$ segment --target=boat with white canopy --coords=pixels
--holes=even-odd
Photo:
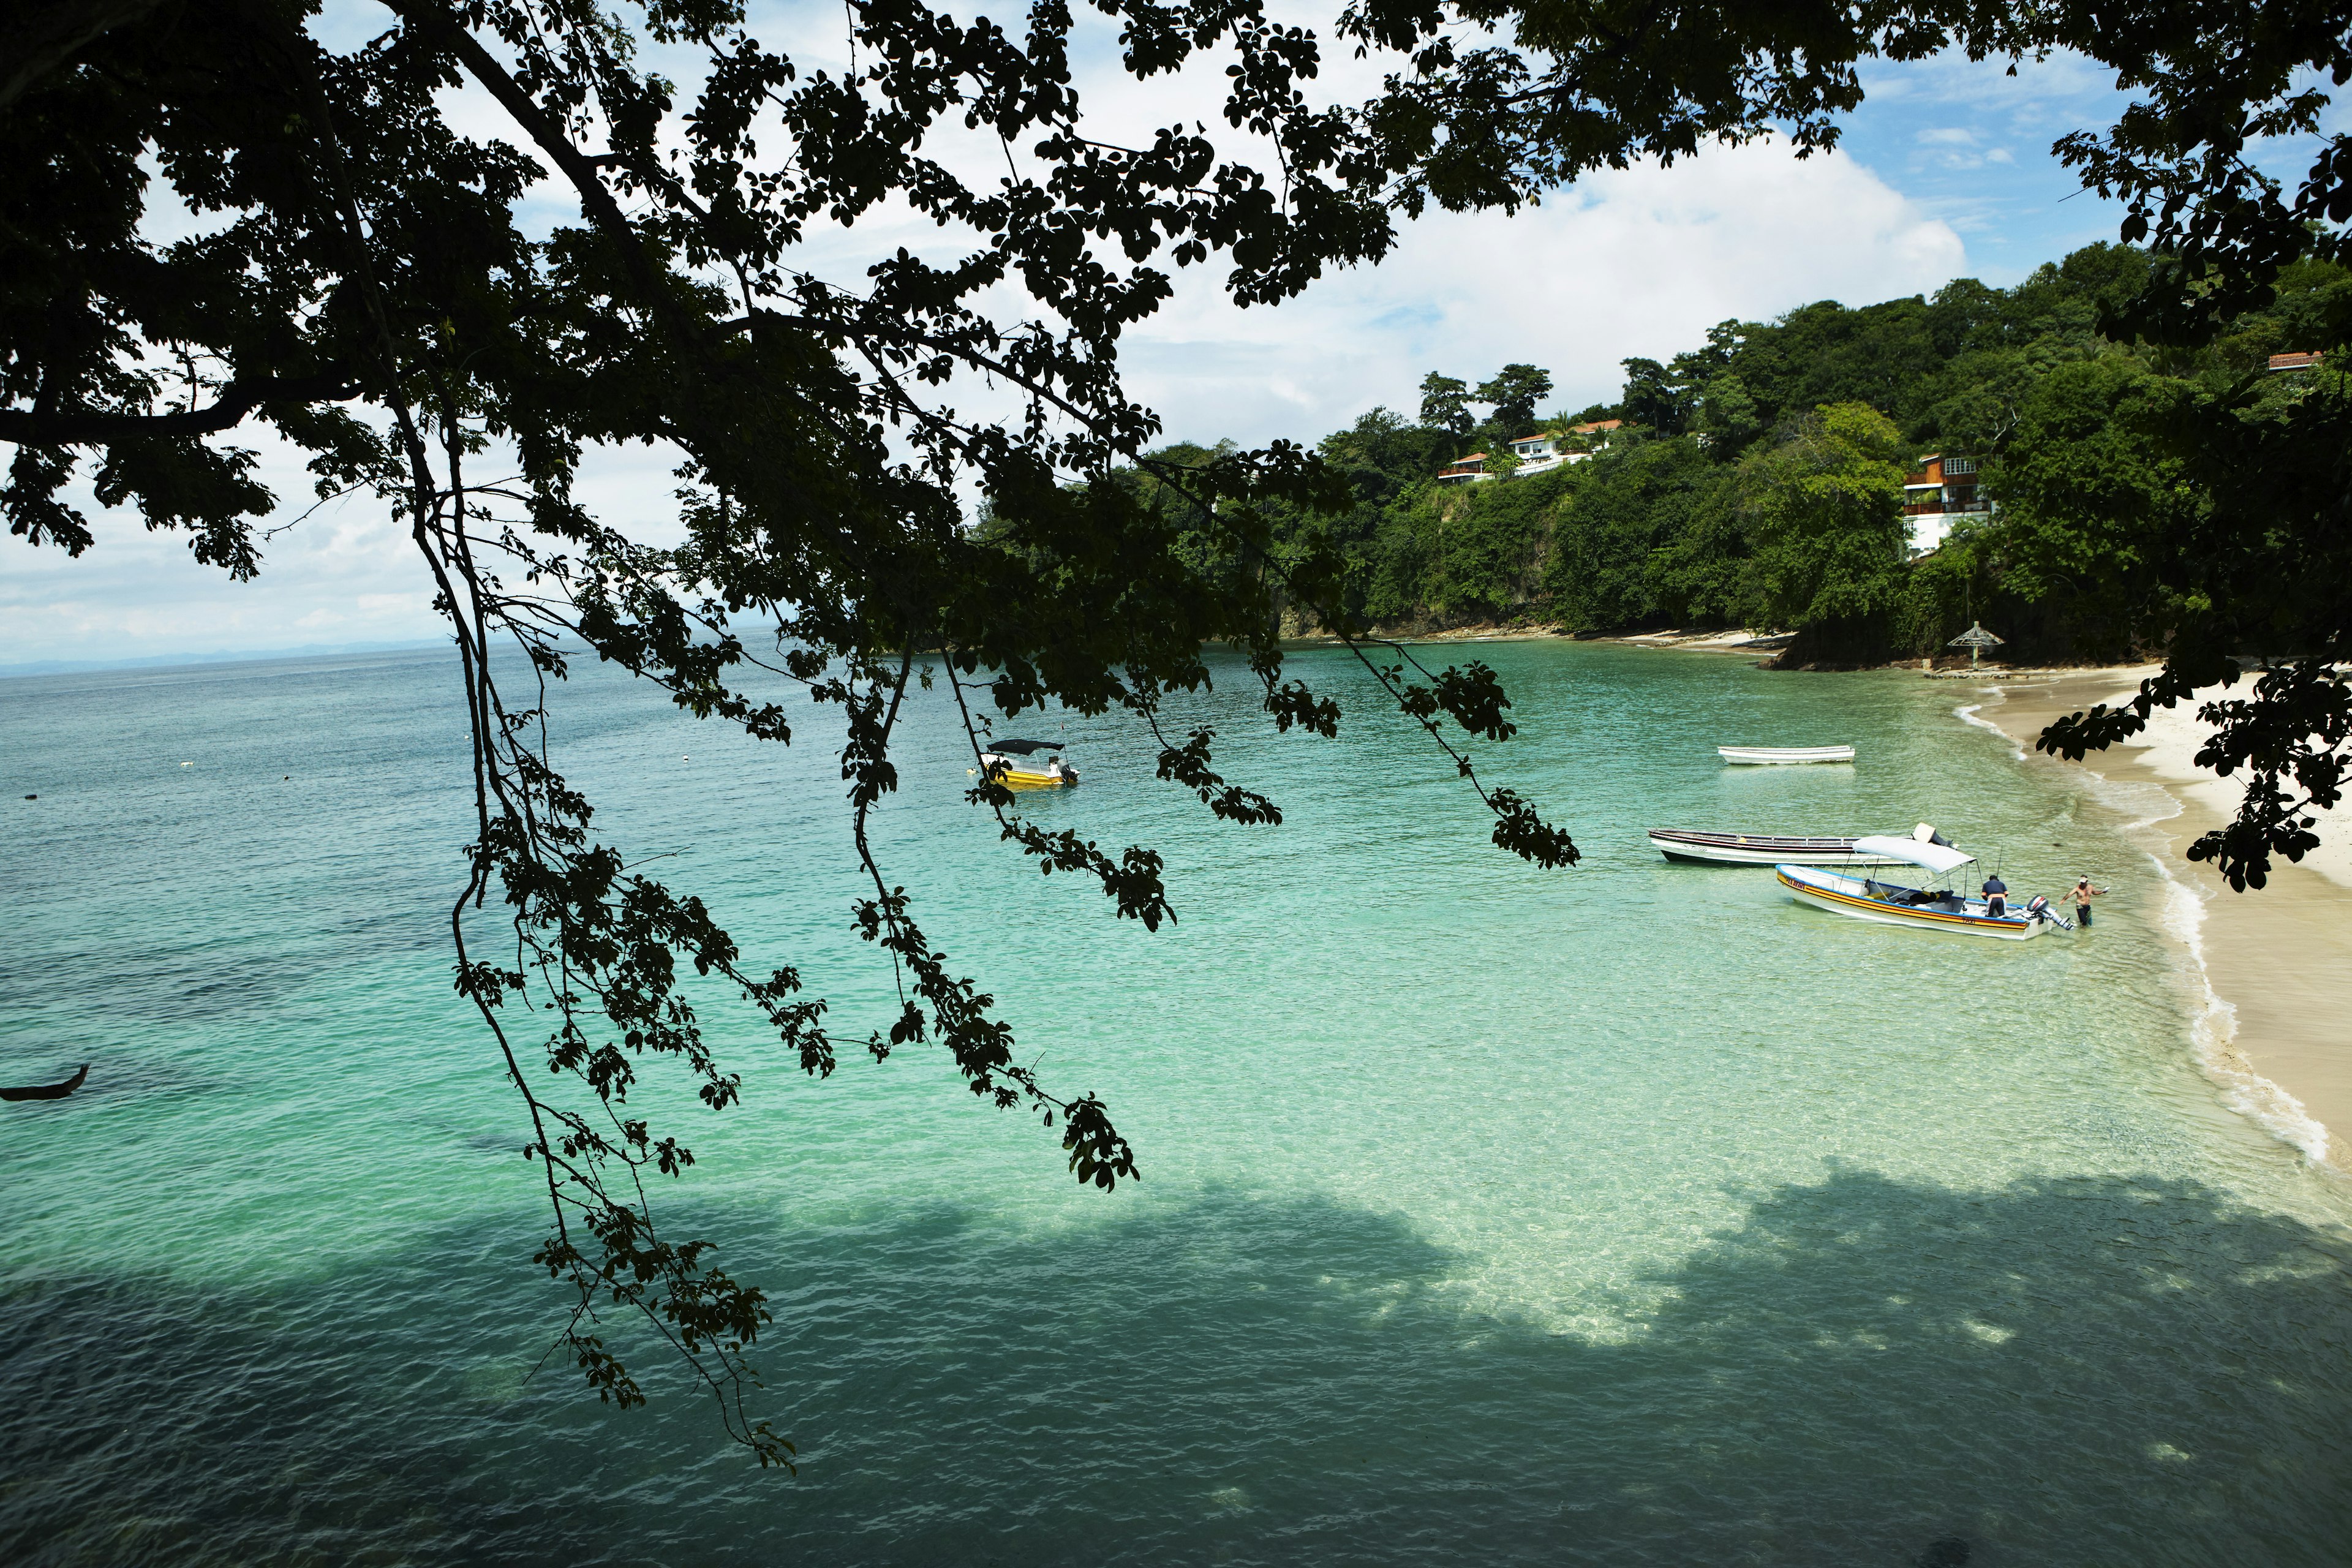
[[[1064,742],[1015,739],[992,741],[980,758],[982,768],[1009,788],[1045,788],[1075,786],[1079,781],[1077,771],[1055,753],[1062,751]],[[1042,761],[1037,758],[1040,752],[1047,753]],[[979,769],[966,771],[976,774]]]
[[[1785,748],[1719,746],[1716,749],[1727,763],[1749,765],[1781,765],[1841,763],[1853,763],[1856,750],[1849,744],[1830,746]]]
[[[2053,926],[2072,931],[2073,923],[2055,912],[2042,895],[1995,915],[1986,900],[1968,897],[1948,885],[1952,875],[1976,858],[1948,845],[1915,837],[1863,837],[1854,842],[1857,854],[1881,857],[1919,867],[1945,885],[1914,888],[1835,869],[1788,863],[1776,868],[1777,880],[1797,900],[1840,914],[1880,923],[2013,941],[2029,940]]]

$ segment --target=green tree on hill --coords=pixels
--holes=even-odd
[[[1557,469],[1532,478],[1449,486],[1422,486],[1405,494],[1383,516],[1365,610],[1372,619],[1388,625],[1507,618],[1535,602],[1561,496],[1577,482],[1573,469]]]
[[[1658,614],[1661,600],[1653,570],[1659,552],[1668,547],[1707,490],[1721,482],[1724,470],[1692,441],[1633,441],[1576,467],[1574,489],[1555,527],[1543,582],[1555,616],[1569,630],[1600,632],[1643,626]]]
[[[1475,426],[1475,420],[1468,407],[1471,398],[1469,387],[1464,381],[1430,372],[1421,384],[1420,421],[1424,426],[1465,435]]]
[[[1892,602],[1904,562],[1906,535],[1902,511],[1905,476],[1900,433],[1891,419],[1864,403],[1825,405],[1808,416],[1787,441],[1754,452],[1739,465],[1739,506],[1754,545],[1755,569],[1767,614],[1776,625],[1801,629],[1833,621],[1864,619],[1885,611]]]
[[[1549,373],[1530,364],[1506,364],[1495,377],[1478,385],[1475,396],[1476,401],[1492,405],[1488,423],[1507,432],[1507,438],[1525,435],[1535,426],[1537,406],[1551,394],[1553,384]]]
[[[1738,374],[1727,367],[1707,379],[1698,392],[1696,426],[1710,450],[1735,455],[1763,433],[1767,426],[1762,411]]]
[[[1328,436],[1317,446],[1319,456],[1348,482],[1359,505],[1377,508],[1389,502],[1406,488],[1427,479],[1452,459],[1454,440],[1446,430],[1409,423],[1382,405],[1359,417],[1351,427]]]
[[[1620,405],[1624,419],[1664,435],[1678,435],[1685,429],[1691,388],[1686,378],[1678,375],[1656,361],[1644,358],[1630,358],[1622,362],[1626,378]]]
[[[2185,484],[2185,461],[2150,438],[2195,393],[2190,384],[2159,374],[2136,357],[2115,354],[2058,365],[2039,381],[2023,405],[2016,435],[1988,477],[2002,495],[2004,510],[1996,534],[2011,586],[2031,599],[2051,599],[2120,627],[2156,623],[2176,611],[2150,551],[2157,541],[2178,532],[2206,500]]]

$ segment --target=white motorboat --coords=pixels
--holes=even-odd
[[[1063,742],[1010,739],[992,742],[980,757],[982,766],[1000,783],[1012,789],[1070,787],[1079,784],[1078,772],[1055,754],[1063,749]],[[1042,762],[1037,759],[1040,752],[1047,753]],[[976,774],[981,771],[973,768],[967,773]]]
[[[1851,745],[1787,748],[1717,746],[1718,754],[1728,763],[1752,765],[1780,765],[1838,763],[1853,763],[1856,750]]]
[[[1785,862],[1775,869],[1778,881],[1797,900],[1833,912],[1879,923],[2012,941],[2030,940],[2052,926],[2072,931],[2074,924],[2050,908],[2047,899],[2037,895],[2021,905],[1993,914],[1987,900],[1969,898],[1948,886],[1913,888],[1833,869]],[[1885,857],[1917,866],[1943,882],[1976,858],[1949,846],[1911,838],[1864,837],[1854,844],[1859,854]]]
[[[1649,840],[1667,859],[1682,863],[1759,866],[1791,864],[1823,866],[1908,864],[1898,858],[1857,852],[1858,837],[1822,836],[1805,837],[1730,833],[1660,828],[1648,831]],[[1929,825],[1922,824],[1916,837],[1940,844],[1945,842]]]

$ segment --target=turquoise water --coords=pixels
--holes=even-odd
[[[1077,1188],[1035,1123],[983,1108],[920,1049],[813,1083],[744,1029],[720,1029],[747,1103],[716,1119],[668,1098],[704,1162],[664,1203],[775,1298],[763,1409],[802,1448],[798,1479],[758,1474],[649,1351],[650,1409],[608,1411],[541,1359],[562,1300],[528,1265],[541,1222],[494,1052],[450,993],[443,922],[467,829],[455,681],[435,654],[0,681],[0,848],[14,918],[0,981],[0,1074],[19,1082],[94,1060],[89,1088],[60,1105],[0,1107],[0,1557],[15,1563],[1358,1563],[1460,1558],[1609,1563],[1908,1563],[1938,1539],[1969,1541],[1972,1564],[2336,1563],[2352,1517],[2352,1207],[2343,1184],[2221,1103],[2188,1039],[2195,979],[2158,930],[2163,885],[2104,811],[1950,713],[1969,693],[1892,672],[1801,677],[1654,650],[1534,643],[1489,646],[1527,730],[1488,765],[1578,833],[1585,865],[1545,874],[1492,849],[1476,804],[1402,721],[1357,711],[1341,743],[1260,733],[1240,670],[1184,717],[1221,727],[1226,773],[1282,800],[1284,827],[1234,829],[1150,779],[1150,745],[1117,718],[1067,721],[1087,784],[1024,803],[1045,825],[1163,849],[1181,921],[1148,935],[1082,882],[1029,872],[959,798],[968,783],[940,693],[913,712],[880,848],[939,942],[992,993],[1055,1089],[1101,1092],[1139,1149],[1145,1179],[1112,1195]],[[847,1037],[883,1019],[887,974],[847,930],[846,828],[823,711],[789,752],[731,739],[607,671],[588,670],[561,697],[560,758],[603,802],[599,829],[710,900],[758,963],[800,963]],[[2030,893],[2092,870],[2118,887],[2088,939],[1977,944],[1863,925],[1787,902],[1766,873],[1668,867],[1640,837],[1646,826],[1898,830],[1932,819]],[[1853,742],[1853,768],[1724,769],[1713,745]],[[1364,684],[1338,655],[1304,654],[1302,672],[1360,700]]]

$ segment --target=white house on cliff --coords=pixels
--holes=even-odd
[[[1488,472],[1486,467],[1489,453],[1473,453],[1441,469],[1435,477],[1439,483],[1467,483],[1503,478],[1531,477],[1586,459],[1592,455],[1590,451],[1559,451],[1558,436],[1540,433],[1514,439],[1507,444],[1517,465],[1509,476]],[[1598,437],[1605,446],[1611,434],[1622,426],[1622,421],[1612,420],[1572,426],[1570,435]]]

